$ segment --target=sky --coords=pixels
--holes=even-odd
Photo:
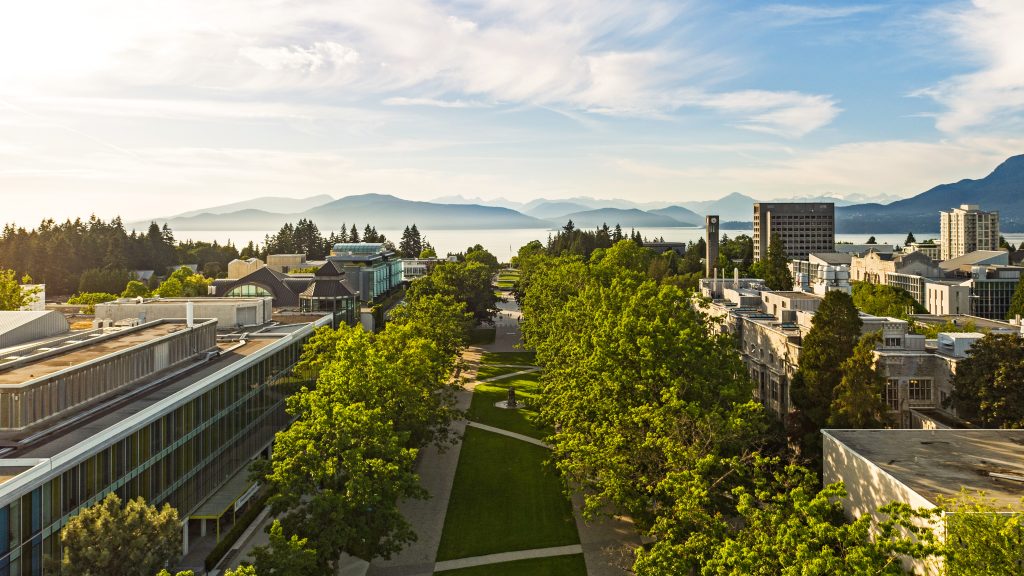
[[[1024,2],[1016,0],[770,3],[723,0],[476,0],[301,0],[41,0],[0,5],[0,220],[30,227],[47,217],[148,218],[263,196],[295,197],[383,193],[421,201],[449,195],[518,201],[579,196],[677,202],[712,199],[737,191],[764,200],[823,195],[890,199],[914,195],[940,183],[984,176],[1003,160],[1024,151]]]

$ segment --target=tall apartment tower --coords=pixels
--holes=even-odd
[[[716,215],[708,215],[706,218],[706,255],[705,259],[706,265],[705,277],[712,277],[714,268],[718,260],[719,252],[719,217]]]
[[[940,260],[949,260],[977,250],[998,250],[1000,233],[999,228],[999,215],[998,211],[989,212],[981,211],[978,205],[966,204],[952,210],[940,212]]]
[[[835,208],[833,203],[754,203],[754,261],[765,259],[773,235],[778,235],[787,258],[805,260],[811,252],[835,252]]]

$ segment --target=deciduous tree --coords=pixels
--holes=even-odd
[[[151,576],[180,554],[182,530],[177,511],[167,504],[161,509],[148,505],[141,497],[127,502],[123,507],[119,497],[113,492],[100,502],[82,510],[68,521],[61,533],[63,556],[60,573],[66,576],[97,576],[102,575]]]
[[[14,270],[6,269],[0,269],[0,310],[5,311],[18,310],[34,301],[39,292],[39,288],[26,289],[19,283]]]
[[[269,544],[265,546],[257,546],[252,552],[255,562],[256,570],[260,576],[306,576],[318,573],[317,553],[315,549],[310,548],[309,539],[293,535],[289,538],[285,536],[281,522],[275,519],[268,531],[269,537]]]
[[[955,407],[957,415],[975,425],[985,428],[1024,428],[1024,339],[1018,334],[989,334],[973,345],[966,359],[959,362],[953,384],[953,390],[950,402]]]

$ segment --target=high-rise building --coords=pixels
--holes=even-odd
[[[754,257],[756,261],[766,257],[772,237],[777,236],[781,242],[786,256],[791,259],[806,260],[809,254],[815,252],[833,252],[835,248],[835,209],[833,203],[754,203]]]
[[[717,215],[708,215],[706,218],[706,232],[707,236],[706,240],[705,277],[713,277],[713,271],[718,261],[719,249],[719,219]]]
[[[940,260],[949,260],[977,250],[999,250],[999,215],[998,211],[989,212],[981,211],[978,205],[966,204],[952,210],[940,212]]]

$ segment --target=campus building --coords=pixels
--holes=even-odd
[[[327,260],[336,264],[345,272],[347,286],[354,292],[358,292],[361,302],[374,302],[401,286],[403,278],[402,262],[396,253],[390,250],[383,243],[340,243],[334,245]]]
[[[157,505],[168,503],[177,509],[183,522],[184,545],[218,527],[252,492],[246,469],[253,459],[267,453],[275,434],[291,421],[284,408],[285,397],[297,382],[292,370],[315,327],[331,322],[328,316],[314,324],[283,325],[253,330],[244,335],[217,334],[215,319],[192,320],[189,313],[184,320],[157,320],[122,329],[99,329],[42,339],[20,347],[15,355],[0,357],[0,576],[45,574],[44,558],[61,558],[60,530],[75,514],[115,491],[123,500],[140,496]]]
[[[768,249],[773,236],[777,236],[782,244],[784,252],[789,259],[805,260],[811,252],[832,252],[835,248],[835,209],[833,203],[755,203],[753,221],[754,260],[758,261],[767,256]]]
[[[892,502],[901,502],[916,508],[934,509],[940,506],[940,499],[956,499],[963,489],[972,494],[982,492],[998,507],[1014,512],[1022,512],[1021,499],[1024,493],[1020,448],[1024,441],[1024,430],[929,430],[877,429],[873,430],[823,430],[823,480],[825,484],[843,481],[848,494],[842,501],[845,513],[851,520],[867,514],[882,519],[879,508]],[[947,523],[957,512],[956,506],[945,505],[935,525],[936,534],[940,541],[958,538],[954,523]],[[938,561],[930,563],[905,561],[904,567],[916,574],[942,574],[942,566]]]
[[[940,259],[946,261],[979,250],[998,250],[1000,233],[998,211],[988,212],[980,210],[978,205],[966,204],[952,210],[940,212]]]

